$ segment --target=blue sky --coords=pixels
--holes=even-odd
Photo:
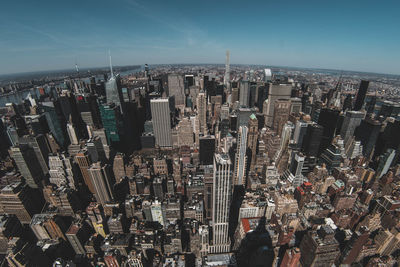
[[[232,63],[343,69],[385,73],[400,74],[400,1],[354,1],[299,1],[277,0],[273,1],[177,0],[152,1],[134,0],[66,0],[13,0],[0,3],[0,74],[42,70],[73,68],[76,61],[81,67],[107,66],[108,49],[111,50],[114,65],[173,63],[224,63],[226,49],[230,50]]]

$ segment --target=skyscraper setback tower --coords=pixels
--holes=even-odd
[[[213,212],[212,216],[213,228],[213,240],[212,244],[209,248],[211,253],[225,253],[229,251],[230,247],[230,243],[228,234],[229,218],[229,210],[232,193],[231,168],[231,162],[227,154],[215,154],[214,157],[213,191]]]
[[[230,88],[229,87],[230,83],[229,85],[230,77],[230,53],[228,49],[226,52],[226,62],[225,69],[224,84],[229,91]]]
[[[245,177],[246,177],[247,155],[246,156],[247,145],[248,127],[246,126],[240,126],[239,128],[237,140],[237,149],[235,158],[234,179],[234,185],[245,185],[246,180]]]
[[[369,84],[369,81],[362,80],[360,84],[359,90],[358,90],[354,106],[354,110],[357,111],[361,110],[362,106],[363,106],[368,88]]]

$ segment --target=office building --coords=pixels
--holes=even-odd
[[[360,124],[356,129],[354,133],[355,139],[361,141],[363,148],[363,154],[366,158],[370,158],[371,157],[380,132],[382,127],[382,124],[378,121],[368,117],[364,119],[363,119]]]
[[[339,117],[339,110],[324,108],[320,110],[320,112],[318,120],[318,124],[322,126],[323,128],[323,133],[321,141],[320,152],[324,151],[327,147],[328,148],[332,141],[335,135],[336,130]]]
[[[319,153],[319,148],[321,143],[323,132],[323,127],[317,124],[309,124],[305,135],[303,139],[302,147],[302,151],[308,156],[316,157]]]
[[[176,74],[168,74],[168,96],[173,96],[175,99],[175,106],[184,106],[185,104],[184,80],[182,75]]]
[[[199,123],[199,132],[203,134],[204,136],[207,132],[207,101],[206,94],[202,91],[197,95],[196,104]]]
[[[167,98],[161,98],[157,99],[153,99],[150,101],[152,118],[154,133],[156,144],[157,145],[162,148],[165,147],[172,147],[171,124],[170,112],[169,99]]]
[[[10,153],[11,157],[13,158],[16,165],[19,171],[24,178],[27,184],[32,188],[37,188],[42,187],[42,181],[44,177],[44,174],[35,152],[33,148],[26,144],[21,144],[18,146],[11,148]]]
[[[108,163],[102,166],[99,162],[92,164],[88,171],[91,180],[93,185],[94,190],[94,194],[98,203],[105,204],[113,200],[113,188],[114,182],[111,175]]]
[[[232,193],[232,180],[231,162],[227,154],[215,154],[214,157],[213,194],[212,200],[213,204],[212,222],[213,232],[213,240],[208,252],[212,254],[229,252],[230,246],[230,242],[228,234],[229,218],[229,212]]]
[[[273,127],[273,122],[275,105],[275,101],[279,99],[290,99],[292,90],[292,85],[290,84],[286,84],[270,83],[266,108],[266,109],[262,111],[265,112],[266,116],[265,125],[269,127]]]
[[[365,116],[365,112],[359,111],[347,111],[344,118],[340,131],[340,135],[344,141],[345,145],[347,145],[348,141],[353,137],[355,129],[358,127]]]
[[[246,80],[244,80],[240,82],[239,91],[239,103],[241,107],[247,107],[249,106],[250,96],[250,82]]]
[[[247,162],[247,147],[248,127],[246,126],[240,126],[239,129],[237,139],[237,146],[235,158],[234,177],[234,185],[240,185],[245,186],[246,182]]]
[[[250,165],[250,170],[253,171],[255,167],[256,163],[256,158],[258,139],[258,126],[259,124],[257,118],[253,113],[251,116],[250,114],[250,118],[248,126],[249,131],[248,132],[248,137],[247,146],[249,150],[249,156],[250,154],[248,161],[250,162],[249,167]]]
[[[11,184],[4,187],[0,192],[0,201],[1,209],[4,214],[15,214],[22,223],[26,224],[30,222],[33,215],[40,212],[45,204],[44,199],[35,191],[28,186],[22,182],[16,182]]]
[[[82,151],[78,153],[77,153],[74,158],[75,161],[78,165],[81,172],[82,177],[84,181],[84,182],[90,191],[90,192],[94,194],[95,192],[95,190],[91,179],[89,173],[88,169],[90,168],[91,162],[89,155],[87,151]]]
[[[290,100],[286,99],[277,99],[275,102],[274,107],[273,124],[273,128],[276,133],[276,134],[280,136],[282,134],[282,130],[284,125],[289,119],[291,104]]]
[[[213,157],[215,150],[215,137],[213,136],[203,136],[205,137],[200,137],[199,142],[200,163],[202,165],[209,165],[213,164]]]
[[[364,104],[366,95],[368,90],[369,82],[369,81],[362,80],[360,84],[359,90],[358,90],[356,98],[354,105],[354,110],[356,111],[360,111],[362,108]]]

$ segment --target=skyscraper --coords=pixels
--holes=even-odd
[[[199,138],[199,146],[200,160],[200,164],[205,165],[209,165],[213,164],[213,157],[215,150],[215,136],[205,136]]]
[[[321,142],[320,151],[321,152],[328,148],[332,141],[335,134],[336,129],[339,117],[339,110],[324,108],[320,110],[320,112],[318,120],[318,124],[324,127],[324,129]]]
[[[248,125],[249,131],[248,136],[248,140],[247,145],[250,151],[250,160],[249,158],[250,164],[250,170],[254,170],[255,165],[256,161],[257,146],[258,136],[258,122],[257,118],[253,113],[251,116],[250,114],[250,119]]]
[[[225,71],[224,80],[224,84],[229,91],[230,88],[230,82],[229,84],[230,80],[230,53],[228,49],[226,52],[226,60]]]
[[[346,146],[348,142],[354,134],[355,129],[358,127],[365,116],[365,112],[357,111],[347,111],[344,118],[340,133],[341,136],[344,141],[344,142]]]
[[[273,121],[275,102],[278,99],[290,99],[291,95],[292,88],[292,84],[288,84],[270,83],[270,85],[268,93],[267,105],[266,110],[262,110],[266,115],[266,119],[265,124],[266,126],[271,127],[273,126]]]
[[[118,106],[113,103],[109,103],[111,104],[101,104],[100,107],[100,112],[103,126],[106,133],[107,141],[108,144],[118,144],[118,142],[120,142],[123,132],[122,117],[121,112]]]
[[[184,82],[184,79],[182,75],[176,74],[169,74],[168,77],[168,96],[174,96],[175,100],[175,105],[178,106],[184,106],[185,104]]]
[[[290,105],[290,100],[286,99],[277,99],[275,102],[274,108],[273,123],[273,128],[277,134],[277,135],[281,135],[284,124],[288,121],[290,113],[291,103]]]
[[[74,159],[76,163],[77,163],[79,167],[84,181],[89,190],[94,194],[95,192],[93,184],[88,170],[90,167],[91,163],[89,155],[87,151],[83,151],[76,154]]]
[[[24,177],[26,182],[31,188],[35,188],[42,187],[42,181],[44,177],[44,174],[41,168],[40,164],[32,147],[26,144],[21,144],[18,146],[11,148],[10,153],[20,173]]]
[[[382,125],[380,122],[371,118],[365,118],[356,129],[354,133],[356,140],[360,140],[363,147],[363,155],[369,159],[373,151],[379,135]]]
[[[156,144],[161,147],[172,147],[171,124],[169,101],[169,98],[161,98],[157,99],[152,99],[150,102],[154,133]]]
[[[235,158],[234,179],[234,185],[242,185],[244,186],[246,182],[246,177],[247,157],[246,153],[247,147],[247,143],[248,127],[246,126],[240,126],[239,129],[237,139],[237,146]]]
[[[88,170],[93,186],[96,199],[98,203],[104,204],[113,200],[113,182],[111,178],[110,168],[108,164],[102,165],[98,162],[93,164]]]
[[[302,150],[307,156],[316,157],[318,154],[323,132],[323,127],[317,124],[309,124],[307,128],[307,131],[304,137],[302,146]]]
[[[213,191],[213,212],[212,216],[213,226],[213,239],[212,244],[210,247],[210,253],[225,253],[229,251],[230,246],[230,242],[228,234],[229,218],[229,212],[232,193],[231,162],[227,154],[215,154],[214,157]]]
[[[199,130],[204,136],[207,132],[207,116],[206,118],[207,110],[207,100],[206,95],[203,90],[198,95],[196,101],[197,110],[199,121]]]
[[[239,102],[240,106],[244,107],[248,107],[249,106],[250,94],[250,82],[246,80],[242,80],[240,83],[239,90]]]
[[[362,80],[360,84],[359,91],[358,89],[357,95],[354,106],[354,110],[357,111],[361,110],[362,107],[364,103],[367,91],[368,91],[369,81]]]

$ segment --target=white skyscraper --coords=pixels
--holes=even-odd
[[[216,253],[224,253],[229,252],[230,246],[230,242],[228,234],[229,216],[229,211],[232,193],[231,161],[228,154],[214,154],[213,192],[213,212],[212,216],[213,228],[213,241],[209,252],[213,254]]]
[[[240,126],[239,128],[237,140],[237,148],[235,158],[234,180],[234,185],[245,185],[246,181],[246,175],[245,177],[246,172],[247,158],[246,152],[247,146],[248,126]]]
[[[171,126],[169,99],[167,98],[160,98],[158,99],[152,99],[150,102],[152,118],[154,134],[155,138],[156,144],[161,147],[172,147]]]

